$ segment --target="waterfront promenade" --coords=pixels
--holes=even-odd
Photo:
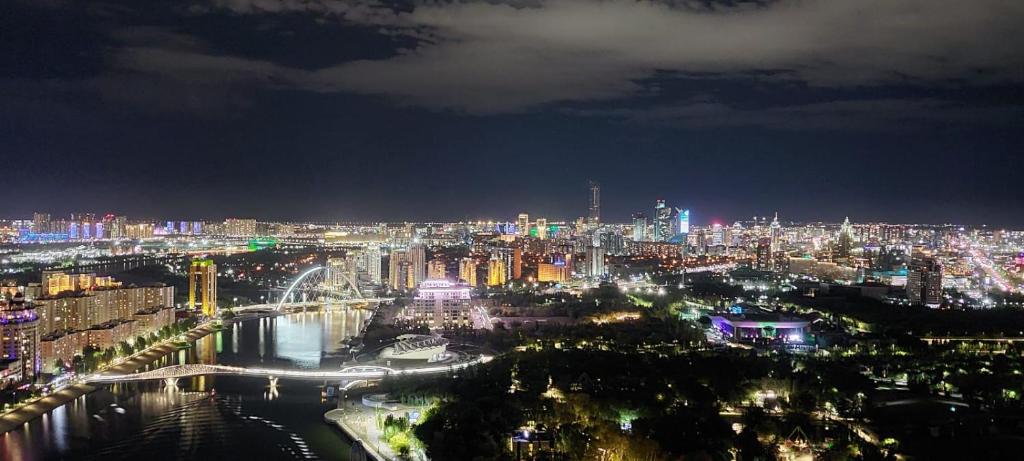
[[[76,382],[60,389],[55,392],[27,403],[15,409],[0,415],[0,433],[11,431],[44,414],[91,392],[95,391],[99,387],[80,382]],[[131,373],[177,350],[175,343],[181,337],[175,337],[159,343],[121,360],[102,370],[104,372],[123,374]],[[218,330],[208,323],[199,326],[183,334],[186,342],[192,342]]]

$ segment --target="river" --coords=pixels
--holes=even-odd
[[[177,387],[169,389],[161,382],[111,384],[54,410],[0,437],[0,452],[4,460],[37,461],[68,459],[95,459],[188,460],[195,459],[306,459],[347,460],[350,444],[340,432],[323,421],[322,414],[337,404],[322,396],[323,383],[282,379],[274,390],[265,379],[228,376],[206,376],[179,380]],[[338,369],[343,358],[341,341],[357,334],[370,312],[355,310],[344,312],[308,313],[239,321],[194,342],[191,347],[167,355],[146,369],[188,363],[286,367],[308,369]]]

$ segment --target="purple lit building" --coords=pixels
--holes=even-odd
[[[760,338],[777,339],[791,343],[802,343],[807,334],[810,321],[801,318],[785,316],[773,313],[747,313],[745,314],[724,314],[711,317],[712,324],[721,331],[724,336],[738,340],[751,340]]]
[[[6,368],[16,367],[19,372],[7,375],[13,378],[17,375],[17,380],[27,380],[35,377],[41,366],[39,362],[39,340],[38,327],[39,319],[34,307],[31,303],[25,301],[23,295],[19,293],[12,298],[0,300],[0,365]]]

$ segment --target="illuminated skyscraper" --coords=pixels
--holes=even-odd
[[[231,237],[248,238],[255,237],[257,234],[257,224],[255,219],[249,219],[227,218],[224,223],[224,231],[226,235]]]
[[[600,221],[600,185],[596,182],[590,180],[589,185],[590,196],[589,194],[589,208],[588,223],[592,226],[596,226]]]
[[[769,227],[769,231],[771,251],[774,253],[780,251],[783,231],[780,223],[778,219],[778,213],[776,212],[773,220]]]
[[[19,361],[21,379],[28,380],[34,377],[41,368],[39,349],[40,336],[39,327],[39,317],[33,304],[24,300],[23,294],[19,293],[10,299],[0,298],[0,316],[3,320],[0,324],[0,359],[11,362]]]
[[[352,254],[348,254],[343,257],[328,257],[326,265],[325,283],[332,294],[338,295],[348,292],[354,295],[358,295],[357,274],[357,255]]]
[[[196,304],[197,294],[200,295],[202,313],[208,317],[216,316],[217,308],[217,267],[211,259],[199,259],[193,260],[189,268],[189,301],[188,305],[190,310],[196,310]]]
[[[51,226],[51,218],[50,214],[46,213],[37,213],[39,212],[33,214],[33,231],[37,233],[48,233],[52,231]]]
[[[428,264],[427,274],[427,278],[435,280],[446,279],[446,268],[445,261],[440,259],[431,259]]]
[[[520,235],[524,236],[528,236],[530,232],[530,224],[529,215],[526,213],[519,213],[517,221],[517,230]]]
[[[688,235],[690,232],[690,210],[688,209],[683,210],[677,209],[675,211],[677,218],[677,225],[676,230],[678,234]]]
[[[652,241],[661,242],[668,241],[676,234],[672,231],[677,228],[677,224],[673,221],[673,208],[666,206],[665,201],[660,199],[656,201],[653,219],[653,232]]]
[[[585,273],[588,277],[595,278],[599,278],[606,275],[605,258],[605,249],[599,246],[591,245],[586,248]]]
[[[488,270],[487,285],[492,286],[500,286],[505,284],[508,279],[506,269],[506,263],[496,255],[493,255],[488,262]]]
[[[425,245],[417,243],[410,246],[408,253],[408,260],[410,265],[409,280],[406,288],[414,289],[419,286],[419,283],[426,279],[426,258]]]
[[[906,289],[908,299],[912,305],[922,305],[935,308],[940,307],[942,302],[942,280],[943,268],[934,257],[917,257],[908,268],[908,272]]]
[[[848,258],[852,255],[853,239],[853,230],[848,217],[846,217],[840,229],[840,230],[836,247],[836,256],[839,258]]]
[[[544,240],[548,237],[548,229],[547,222],[545,218],[539,218],[536,220],[537,238]]]
[[[770,238],[762,238],[758,240],[755,256],[755,268],[762,271],[769,271],[773,270],[773,259],[771,249]]]
[[[389,258],[389,285],[392,290],[403,290],[407,288],[410,269],[410,265],[407,251],[395,249],[391,251]]]
[[[633,225],[633,241],[638,242],[647,241],[647,217],[642,213],[636,213],[632,215]]]
[[[362,255],[364,259],[364,267],[370,283],[377,285],[383,284],[382,283],[381,254],[380,245],[368,245],[365,249]]]
[[[468,258],[462,258],[459,262],[459,278],[464,281],[470,286],[475,287],[477,286],[477,264],[475,259],[467,257]]]

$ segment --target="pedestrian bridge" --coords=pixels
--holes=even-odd
[[[494,357],[482,355],[470,360],[444,365],[429,365],[421,367],[399,368],[371,365],[350,366],[336,370],[319,370],[279,369],[200,364],[173,365],[150,371],[127,374],[95,374],[85,378],[88,383],[110,383],[153,380],[168,380],[207,375],[226,375],[267,378],[273,381],[278,378],[314,380],[360,381],[381,379],[387,376],[406,376],[435,375],[458,371],[478,364],[490,362]]]

